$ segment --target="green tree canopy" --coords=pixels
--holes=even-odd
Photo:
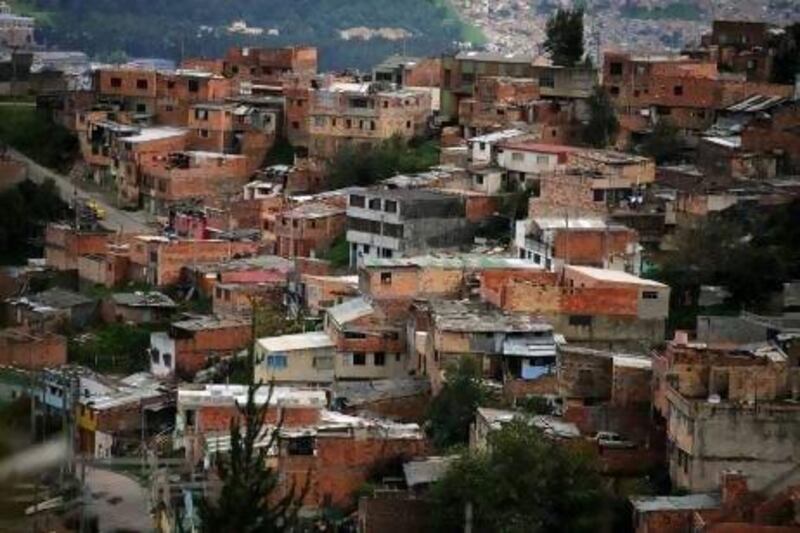
[[[525,421],[513,421],[499,430],[489,435],[487,452],[468,452],[454,462],[443,478],[432,487],[431,494],[436,511],[437,531],[463,531],[466,505],[470,504],[472,509],[473,530],[509,533],[554,533],[565,532],[576,533],[601,530],[607,518],[604,508],[607,501],[599,475],[589,457],[547,438],[537,429]]]
[[[469,427],[474,418],[477,408],[489,399],[490,394],[487,388],[482,384],[480,368],[473,359],[464,358],[447,372],[447,380],[439,394],[431,402],[427,415],[427,429],[430,437],[437,448],[441,449],[468,442],[469,438]]]
[[[723,285],[731,292],[731,304],[735,307],[744,307],[757,310],[769,302],[771,293],[782,289],[782,283],[800,277],[800,202],[796,202],[768,209],[761,207],[744,211],[731,209],[729,214],[710,218],[692,227],[681,230],[675,239],[677,249],[666,257],[660,265],[659,278],[673,288],[673,307],[685,305],[687,295],[695,297],[700,285]]]
[[[606,90],[600,86],[597,86],[588,100],[590,118],[583,131],[583,138],[585,142],[595,147],[604,148],[613,143],[619,130],[619,122],[617,118],[613,104]]]
[[[577,7],[573,9],[560,9],[548,20],[546,28],[546,38],[543,47],[549,52],[554,65],[573,66],[582,60],[584,53],[584,32],[583,23],[584,11],[583,7]]]
[[[408,143],[402,137],[393,137],[375,146],[357,145],[347,145],[340,150],[329,166],[328,177],[328,185],[330,190],[350,186],[368,186],[399,173],[410,173],[423,171],[438,163],[439,157],[438,148],[434,142],[415,139]]]
[[[297,521],[302,501],[308,489],[308,483],[299,491],[294,485],[283,494],[278,494],[280,478],[278,472],[267,464],[269,451],[276,443],[282,420],[272,428],[266,427],[264,422],[270,401],[258,406],[255,399],[261,384],[251,384],[248,388],[247,402],[244,406],[238,405],[239,416],[231,420],[230,428],[231,448],[229,454],[217,458],[217,473],[222,484],[221,492],[217,502],[208,498],[201,501],[199,508],[201,530],[206,532],[267,533],[292,531]],[[273,388],[271,384],[268,399],[272,397]]]
[[[800,73],[800,21],[786,27],[784,33],[774,38],[773,45],[777,49],[773,62],[772,81],[778,83],[793,84],[795,81],[795,76]]]
[[[668,120],[668,119],[660,118],[653,130],[647,137],[641,145],[641,152],[651,157],[659,164],[677,161],[684,148],[684,143],[677,128]]]

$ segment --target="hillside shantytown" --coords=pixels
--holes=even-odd
[[[322,71],[320,50],[310,44],[231,48],[223,56],[99,61],[80,51],[56,50],[37,40],[37,14],[0,1],[0,488],[0,531],[184,531],[497,532],[778,533],[800,529],[800,24],[718,18],[706,26],[701,39],[678,48],[585,50],[583,8],[557,8],[536,45],[511,54],[461,45],[429,57],[394,54],[368,70]]]

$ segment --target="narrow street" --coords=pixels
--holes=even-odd
[[[90,192],[81,189],[68,178],[40,165],[15,149],[8,147],[8,153],[11,157],[28,165],[28,178],[37,183],[43,183],[48,177],[53,179],[64,201],[70,203],[76,198],[81,199],[90,199],[94,201],[105,210],[105,218],[99,222],[104,227],[110,230],[125,233],[152,233],[152,228],[147,221],[147,214],[141,211],[135,212],[124,211],[110,204],[100,193]]]

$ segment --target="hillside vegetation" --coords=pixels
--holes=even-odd
[[[477,31],[459,20],[446,0],[410,0],[399,2],[391,0],[61,0],[18,0],[13,3],[16,9],[37,16],[41,23],[41,40],[64,48],[79,49],[101,58],[124,51],[128,56],[178,58],[191,55],[219,56],[231,45],[270,46],[301,43],[316,45],[321,48],[321,68],[368,67],[391,53],[437,54],[452,48],[455,41],[483,38]],[[403,29],[412,35],[403,42],[375,38],[369,41],[341,39],[339,31],[354,27]],[[255,36],[227,33],[226,28],[236,20],[244,20],[249,27],[264,28],[264,34]],[[268,29],[278,29],[279,35],[268,35]]]

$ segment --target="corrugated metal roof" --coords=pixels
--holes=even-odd
[[[786,101],[787,99],[783,97],[758,94],[749,97],[726,108],[726,111],[733,112],[744,112],[753,113],[768,110]]]
[[[634,497],[630,499],[633,506],[636,511],[642,513],[658,511],[680,510],[711,509],[720,507],[720,496],[716,494],[693,494],[684,496],[664,496],[642,497]]]
[[[473,270],[506,269],[510,268],[540,270],[543,268],[532,262],[516,258],[499,256],[491,256],[476,254],[438,255],[429,255],[404,258],[381,258],[369,257],[364,259],[364,268],[386,268],[409,267]]]
[[[339,324],[342,325],[366,316],[370,315],[374,310],[370,302],[363,297],[359,297],[331,307],[327,311],[329,316]]]
[[[325,332],[308,332],[306,333],[296,334],[273,337],[262,338],[257,341],[259,345],[267,352],[285,352],[301,350],[327,348],[333,347],[334,343]]]
[[[407,486],[412,487],[424,484],[429,484],[439,480],[445,473],[449,467],[457,458],[456,456],[435,456],[422,459],[415,460],[402,464]]]

